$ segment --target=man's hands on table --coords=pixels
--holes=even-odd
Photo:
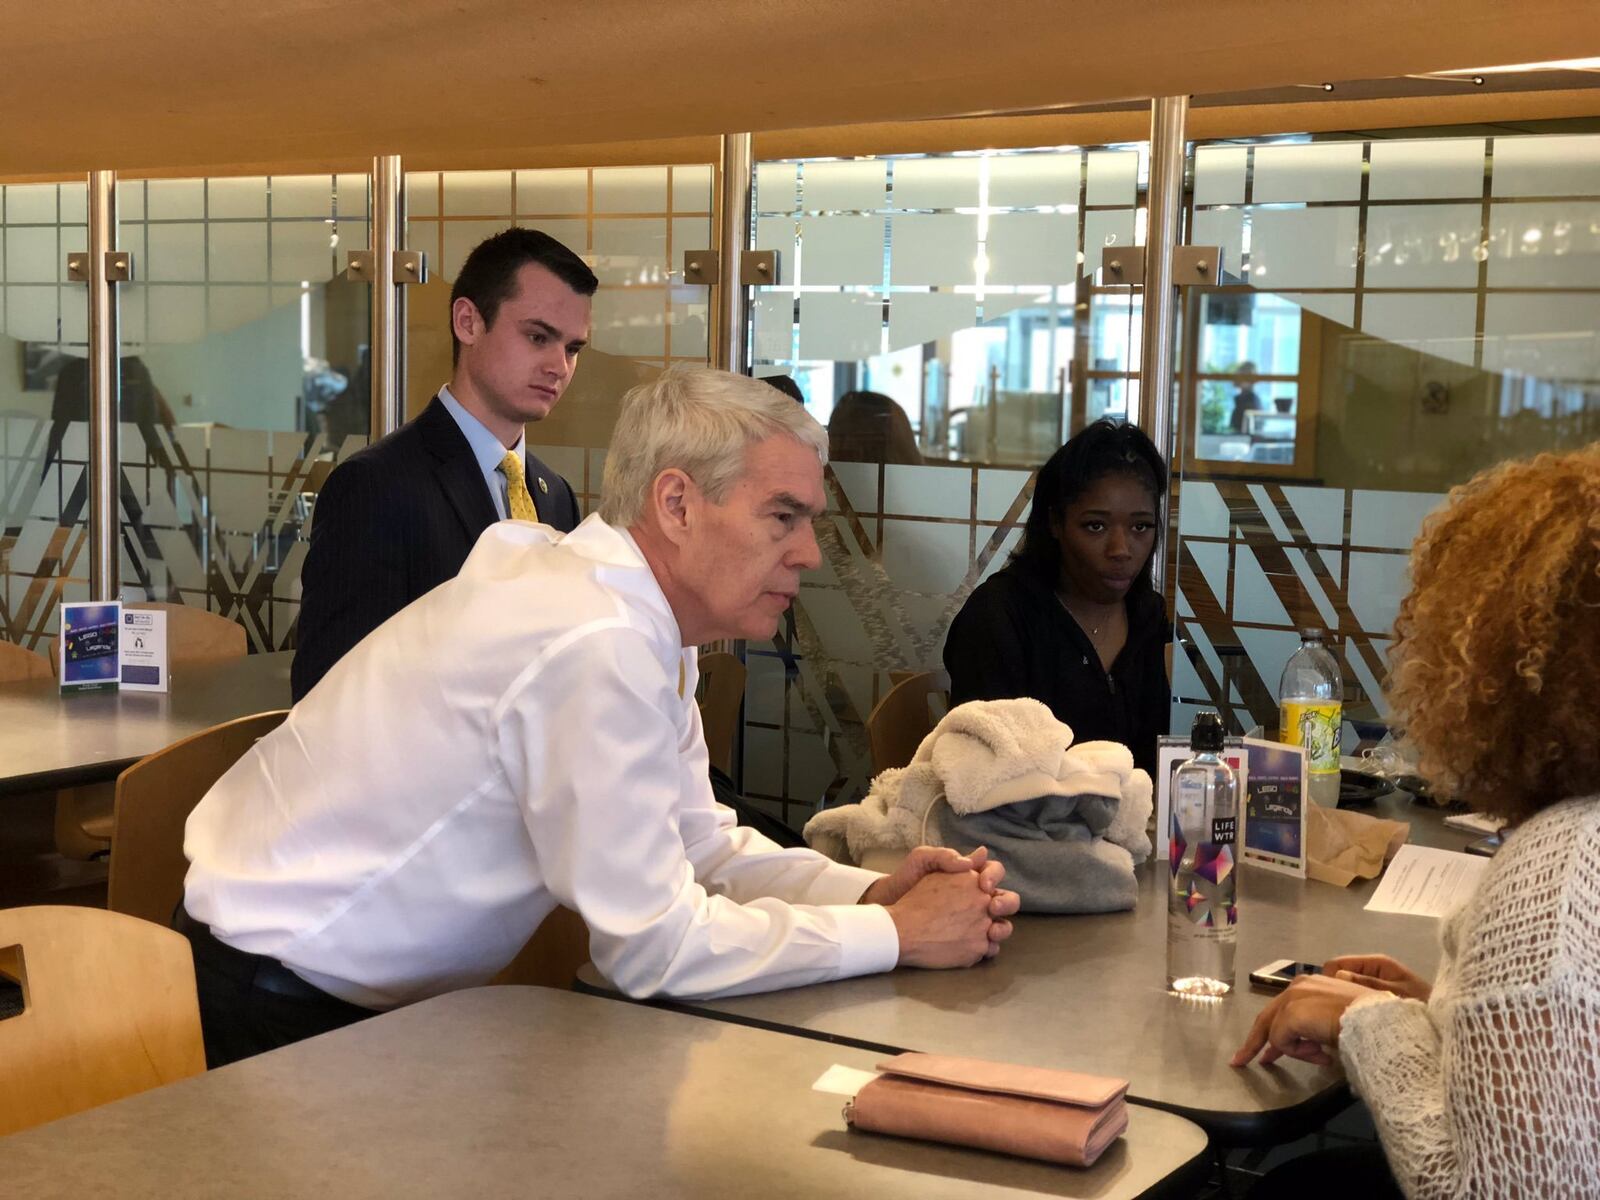
[[[1000,887],[1006,873],[1002,864],[991,860],[983,846],[964,856],[951,849],[924,846],[913,849],[894,872],[878,880],[861,896],[861,903],[885,904],[900,936],[900,965],[934,968],[963,967],[994,956],[1013,929],[1008,918],[1018,912],[1020,897]]]

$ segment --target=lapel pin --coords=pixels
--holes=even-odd
[[[543,477],[538,477],[538,483],[541,493],[548,493],[549,490],[547,482]]]

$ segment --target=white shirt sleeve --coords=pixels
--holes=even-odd
[[[802,985],[890,969],[898,960],[898,935],[884,907],[853,903],[876,875],[842,872],[813,851],[787,851],[732,825],[732,815],[711,800],[703,754],[683,754],[672,713],[682,703],[643,635],[620,626],[585,630],[555,647],[546,662],[498,705],[495,722],[502,764],[521,803],[544,884],[557,899],[581,913],[589,927],[594,964],[615,986],[634,997],[724,995]]]

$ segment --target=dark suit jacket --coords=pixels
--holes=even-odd
[[[495,505],[467,439],[437,396],[416,419],[350,457],[330,474],[315,504],[308,552],[302,571],[302,598],[291,678],[293,700],[301,699],[343,655],[389,617],[459,571],[480,533],[498,519]],[[528,485],[543,522],[568,532],[580,521],[576,500],[568,483],[530,453],[526,463]]]

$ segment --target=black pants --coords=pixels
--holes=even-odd
[[[1287,1161],[1265,1175],[1249,1193],[1249,1200],[1351,1200],[1354,1196],[1366,1200],[1404,1200],[1379,1144],[1373,1143],[1319,1150]]]
[[[174,915],[173,927],[189,939],[193,952],[203,1038],[208,1068],[214,1068],[348,1025],[377,1014],[373,1011],[338,999],[302,980],[274,959],[237,950],[216,939],[206,925],[190,917],[180,904]]]

